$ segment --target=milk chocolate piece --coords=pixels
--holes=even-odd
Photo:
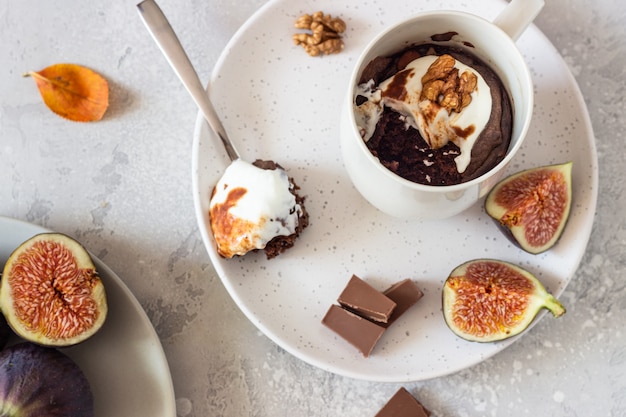
[[[345,309],[333,304],[328,311],[321,322],[355,347],[362,353],[364,357],[368,357],[385,330],[385,328],[359,316],[350,312]]]
[[[407,278],[393,285],[382,293],[397,304],[392,314],[387,323],[383,324],[384,327],[389,327],[394,322],[407,310],[419,300],[423,296],[422,292],[412,280]]]
[[[428,417],[429,415],[428,411],[402,386],[385,405],[374,417]]]
[[[378,322],[387,323],[397,304],[389,298],[355,275],[353,275],[338,299],[339,304],[364,318]]]

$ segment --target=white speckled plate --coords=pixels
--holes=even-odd
[[[572,216],[559,244],[546,254],[532,256],[516,248],[501,233],[484,212],[480,204],[447,221],[427,222],[405,221],[388,217],[369,206],[354,189],[342,165],[339,146],[339,114],[349,76],[361,49],[380,31],[411,13],[435,9],[463,9],[491,19],[507,4],[500,0],[486,0],[478,2],[439,1],[371,0],[364,2],[274,0],[258,11],[238,32],[221,55],[211,80],[209,91],[226,128],[245,159],[274,159],[283,165],[301,187],[312,222],[293,249],[268,262],[261,252],[226,261],[216,254],[207,217],[210,190],[229,162],[217,139],[212,136],[199,115],[196,126],[193,157],[194,195],[200,230],[213,264],[233,299],[252,322],[274,342],[297,357],[324,370],[359,379],[396,382],[420,380],[448,374],[480,362],[510,345],[515,339],[497,343],[480,344],[463,341],[452,334],[442,320],[440,301],[442,284],[454,266],[471,259],[489,257],[517,263],[535,273],[555,295],[560,295],[575,273],[588,242],[595,211],[598,178],[597,159],[592,129],[581,93],[566,64],[550,42],[534,25],[517,41],[532,71],[536,93],[534,119],[526,142],[508,169],[510,173],[526,168],[572,160],[574,164],[574,191]],[[423,290],[425,297],[385,333],[368,359],[321,324],[321,319],[354,273],[382,290],[402,278],[414,278]],[[313,59],[291,43],[294,20],[303,13],[320,10],[344,18],[348,26],[343,53]]]
[[[94,396],[95,408],[95,417],[123,416],[128,417],[176,417],[174,394],[170,371],[161,344],[153,327],[141,306],[130,291],[117,275],[98,259],[93,257],[97,269],[105,285],[109,309],[107,320],[99,332],[85,342],[70,348],[59,349],[73,359],[81,368],[90,382]],[[14,249],[33,235],[49,231],[36,225],[0,216],[0,271]],[[11,343],[20,341],[16,337]]]

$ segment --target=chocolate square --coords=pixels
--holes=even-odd
[[[422,291],[421,291],[412,279],[406,279],[396,283],[383,292],[383,294],[396,303],[396,306],[392,313],[392,314],[387,323],[384,324],[385,327],[388,327],[394,322],[407,310],[419,300],[423,295]]]
[[[355,275],[354,274],[337,300],[340,305],[367,319],[378,322],[387,323],[396,306],[395,302]]]
[[[385,328],[340,307],[333,304],[327,312],[321,322],[355,347],[362,353],[364,357],[368,357],[385,330]]]
[[[428,411],[402,386],[385,405],[374,417],[428,417],[429,415]]]

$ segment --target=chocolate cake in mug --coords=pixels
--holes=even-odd
[[[512,118],[511,100],[501,81],[491,68],[469,51],[459,47],[430,43],[411,46],[389,56],[379,56],[368,63],[361,73],[354,99],[355,117],[360,133],[368,148],[387,169],[412,182],[428,185],[443,186],[463,183],[483,175],[499,163],[506,155],[511,138]]]

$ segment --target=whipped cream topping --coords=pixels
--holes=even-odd
[[[222,256],[230,258],[236,255],[243,255],[252,250],[265,248],[268,242],[277,236],[287,236],[295,233],[302,210],[291,191],[293,187],[286,172],[279,168],[272,170],[263,169],[242,160],[236,160],[230,164],[215,187],[210,202],[209,213],[211,226],[219,252]]]
[[[361,136],[366,142],[372,137],[379,119],[383,111],[383,107],[381,104],[381,90],[374,85],[374,79],[368,82],[357,86],[356,92],[356,96],[361,96],[367,98],[367,101],[355,107],[355,115],[357,126],[359,127]]]
[[[367,142],[371,137],[385,105],[405,117],[407,128],[411,127],[417,129],[431,148],[439,148],[451,141],[460,148],[460,154],[455,159],[458,172],[463,173],[470,163],[472,147],[485,127],[491,115],[492,100],[489,86],[481,75],[470,67],[456,60],[455,67],[462,73],[468,70],[477,75],[477,87],[471,94],[471,103],[459,112],[454,111],[450,112],[435,102],[420,99],[423,87],[421,79],[438,56],[426,55],[411,61],[406,68],[383,82],[377,88],[371,81],[357,87],[356,95],[365,97],[369,100],[356,108],[355,114],[363,139]]]

